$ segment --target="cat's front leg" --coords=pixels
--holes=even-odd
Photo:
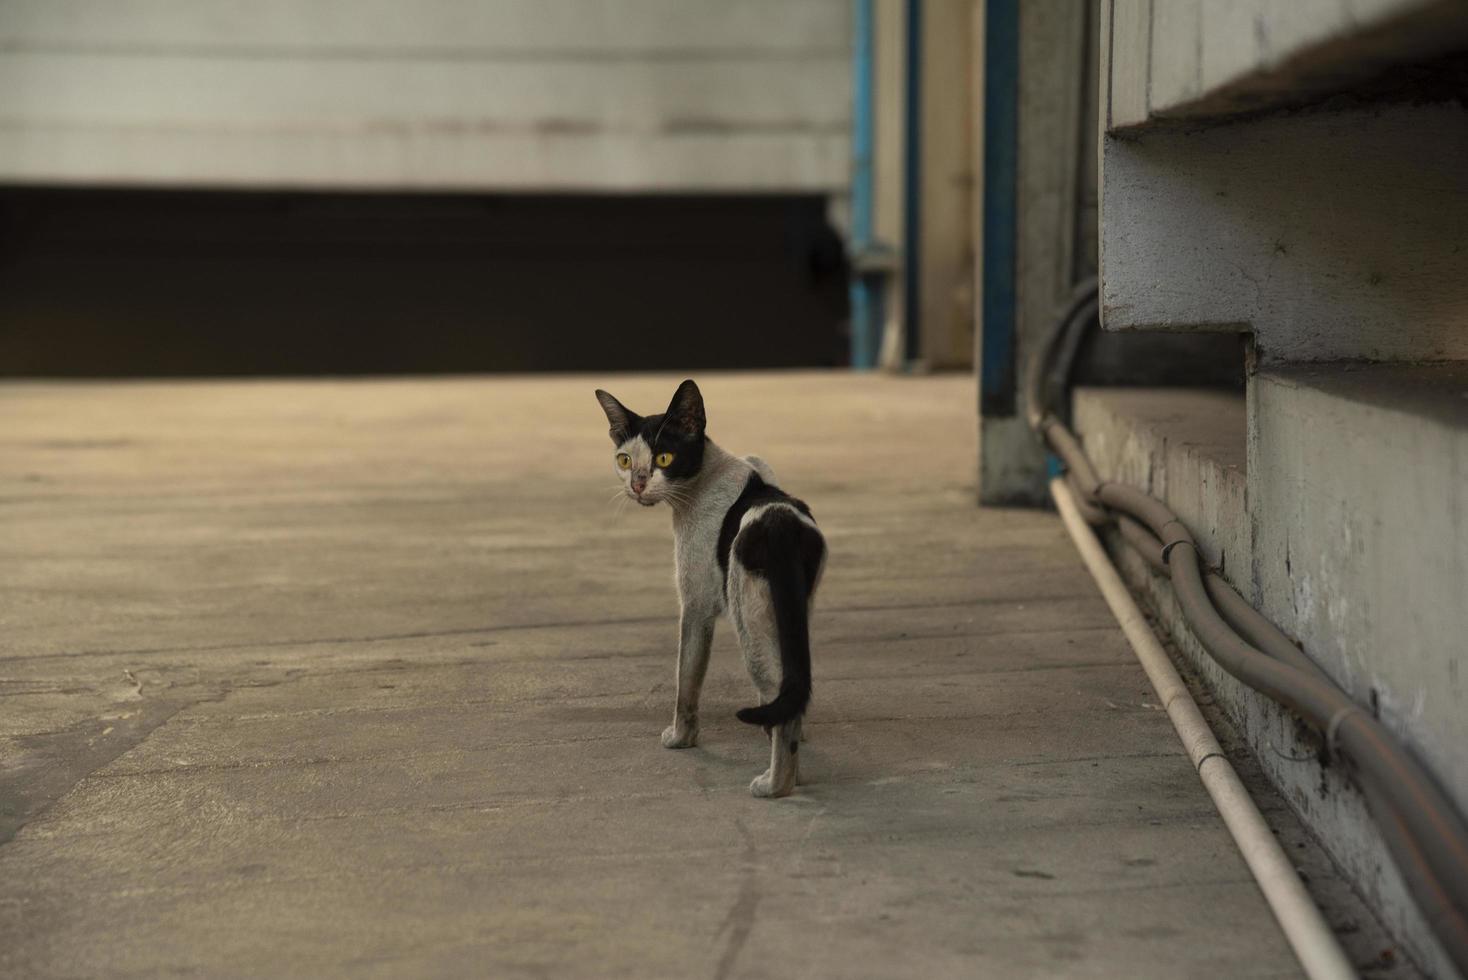
[[[660,739],[664,747],[672,749],[693,747],[697,743],[699,698],[708,663],[716,618],[716,614],[707,614],[684,607],[680,621],[680,634],[677,673],[678,692],[673,723],[664,730]]]

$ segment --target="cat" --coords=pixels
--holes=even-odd
[[[693,379],[680,384],[664,414],[640,417],[602,389],[594,392],[609,421],[614,468],[628,497],[648,508],[666,500],[672,510],[676,579],[681,608],[674,722],[662,732],[661,743],[670,750],[695,746],[699,733],[698,708],[716,620],[725,611],[736,630],[747,669],[764,703],[737,711],[738,720],[763,727],[771,738],[771,766],[749,785],[754,797],[789,796],[798,781],[798,755],[805,712],[811,696],[809,618],[812,601],[825,567],[826,545],[807,504],[779,490],[771,467],[756,456],[735,457],[707,438],[703,398]]]

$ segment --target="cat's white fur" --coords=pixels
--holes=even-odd
[[[731,548],[727,581],[715,557],[724,517],[741,494],[752,470],[772,486],[776,483],[773,469],[757,456],[736,457],[706,439],[702,465],[696,476],[675,486],[653,464],[653,453],[641,435],[632,436],[615,448],[632,459],[627,470],[613,464],[629,496],[647,506],[667,500],[673,512],[676,580],[681,607],[677,669],[677,696],[673,721],[661,734],[662,745],[672,749],[692,747],[697,744],[699,698],[708,663],[715,624],[720,613],[727,612],[739,638],[745,664],[764,702],[774,699],[779,690],[782,672],[773,605],[766,581],[745,571]],[[771,766],[751,783],[750,792],[757,797],[788,796],[798,781],[798,743],[802,737],[802,718],[798,717],[771,732]],[[741,530],[771,507],[785,507],[813,528],[816,524],[790,504],[775,503],[749,509],[741,522]]]

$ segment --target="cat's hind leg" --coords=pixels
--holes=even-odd
[[[753,780],[750,787],[751,794],[756,797],[775,798],[787,796],[793,791],[798,782],[798,760],[799,744],[797,732],[798,719],[774,727],[770,732],[771,748],[771,760],[769,769]]]
[[[739,640],[745,664],[762,702],[770,702],[778,695],[782,673],[773,605],[768,586],[762,578],[749,573],[736,562],[731,562],[728,592],[729,609]],[[771,743],[771,760],[769,768],[750,783],[751,795],[763,798],[789,796],[796,783],[795,758],[797,751],[800,719],[796,718],[767,730]],[[797,747],[794,752],[790,749],[793,742]]]
[[[793,734],[790,740],[795,773],[795,784],[799,786],[802,782],[800,775],[800,761],[799,752],[800,748],[806,741],[806,736],[804,732],[804,714],[792,720]]]

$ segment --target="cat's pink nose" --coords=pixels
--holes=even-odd
[[[631,481],[631,485],[633,492],[640,495],[645,490],[648,480],[635,478]]]

